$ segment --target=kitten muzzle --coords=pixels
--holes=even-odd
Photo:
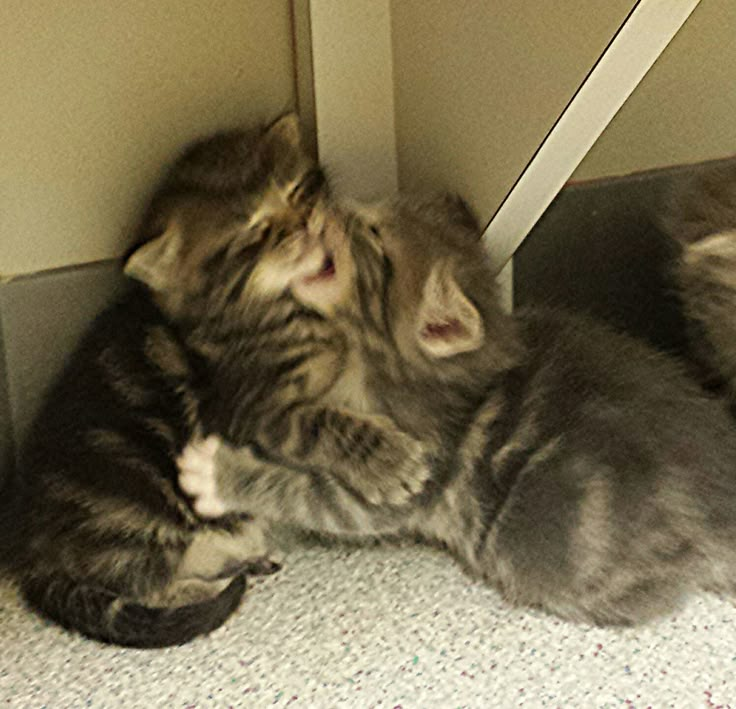
[[[326,281],[334,278],[336,274],[336,270],[333,256],[330,252],[326,253],[321,267],[319,271],[312,275],[306,276],[303,280],[304,284],[309,284],[321,281]]]

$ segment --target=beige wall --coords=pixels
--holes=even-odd
[[[468,196],[482,219],[489,219],[632,7],[635,0],[563,0],[545,3],[528,0],[477,0],[465,3],[452,0],[392,0],[392,22],[398,163],[401,189],[453,188]]]
[[[294,97],[289,0],[121,0],[117,2],[86,0],[3,0],[0,4],[0,94],[3,106],[0,127],[0,277],[117,256],[125,249],[132,221],[162,166],[185,141],[216,128],[267,119],[293,105]]]
[[[736,2],[732,0],[702,0],[684,25],[590,151],[573,176],[576,180],[631,173],[641,170],[719,158],[736,154]]]
[[[119,256],[128,242],[131,224],[164,163],[187,140],[218,127],[264,120],[294,104],[294,75],[289,0],[217,0],[207,4],[193,0],[124,0],[114,3],[79,0],[4,0],[0,5],[0,94],[3,98],[3,117],[0,123],[0,277]],[[467,194],[484,220],[490,217],[632,6],[635,0],[564,0],[554,3],[496,0],[392,0],[390,4],[397,154],[402,189],[452,188]],[[577,180],[736,153],[736,41],[736,4],[730,0],[704,0],[575,173]]]

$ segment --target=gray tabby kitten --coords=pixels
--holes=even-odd
[[[670,203],[663,220],[665,228],[681,247],[681,254],[676,266],[676,278],[690,330],[690,341],[707,381],[715,387],[722,386],[732,402],[736,402],[736,162],[732,161],[706,171],[683,185],[670,196]]]
[[[381,411],[425,446],[432,474],[421,495],[402,505],[373,505],[345,490],[337,478],[308,469],[289,469],[264,451],[231,448],[214,437],[190,443],[180,459],[180,484],[193,498],[194,509],[204,517],[235,509],[343,537],[407,532],[448,548],[470,573],[493,584],[512,603],[543,608],[565,618],[601,624],[638,623],[675,609],[687,593],[698,587],[733,593],[736,583],[736,431],[725,410],[690,381],[675,362],[644,345],[587,318],[536,309],[507,317],[496,304],[493,277],[473,219],[458,201],[447,199],[427,202],[405,201],[350,221],[347,239],[335,249],[355,268],[338,276],[353,284],[353,308],[342,308],[367,368],[367,385]]]
[[[6,519],[9,562],[27,603],[62,625],[107,642],[146,647],[177,644],[218,627],[237,607],[245,588],[244,571],[273,570],[268,536],[258,523],[236,514],[213,522],[197,518],[178,488],[175,458],[190,437],[215,431],[238,446],[247,442],[295,451],[309,465],[331,460],[333,472],[374,500],[404,499],[424,479],[401,481],[417,448],[401,433],[383,435],[379,422],[356,423],[314,406],[327,391],[338,390],[347,359],[344,337],[309,302],[339,297],[330,250],[333,230],[323,174],[301,149],[297,119],[287,115],[263,132],[221,134],[192,146],[176,163],[155,195],[142,225],[141,244],[128,259],[125,273],[143,283],[98,318],[47,398],[25,448],[13,502],[18,513]],[[318,424],[324,431],[316,445],[310,439]],[[380,474],[385,467],[395,472],[384,482]],[[310,440],[308,451],[300,441],[301,434]],[[363,448],[352,445],[362,435]]]

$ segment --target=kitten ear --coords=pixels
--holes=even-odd
[[[480,235],[480,227],[477,219],[473,211],[465,200],[456,193],[445,193],[442,197],[442,202],[449,218],[451,222],[470,230]]]
[[[296,149],[300,149],[302,144],[300,123],[297,113],[291,112],[282,116],[272,123],[267,129],[264,135],[264,140],[269,144],[278,143],[288,145]]]
[[[434,266],[424,287],[419,313],[417,335],[419,347],[432,358],[446,358],[465,352],[476,350],[483,344],[484,330],[481,316],[477,309],[462,291],[452,274],[451,262],[442,262]]]
[[[143,283],[154,291],[160,292],[165,290],[175,282],[180,250],[180,240],[178,232],[175,228],[171,227],[162,235],[147,242],[134,251],[127,261],[124,267],[124,274]]]

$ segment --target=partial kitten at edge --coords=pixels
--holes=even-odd
[[[700,375],[704,383],[711,388],[723,391],[736,404],[736,159],[706,167],[703,171],[679,184],[672,190],[660,220],[661,228],[682,247],[674,268],[674,276],[688,323],[688,334],[693,354],[701,370]]]

